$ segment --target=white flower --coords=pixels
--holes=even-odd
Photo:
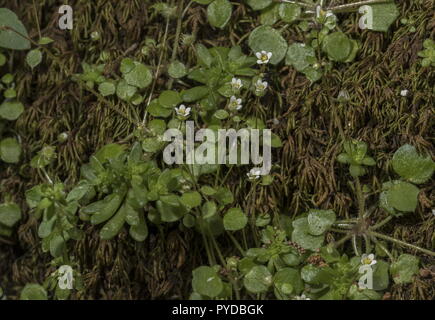
[[[271,52],[261,51],[256,53],[257,60],[257,64],[265,64],[269,63],[270,60],[272,56],[272,54]]]
[[[268,83],[266,81],[262,81],[262,79],[259,79],[255,84],[255,89],[258,91],[262,92],[266,90],[268,86]]]
[[[191,109],[190,107],[186,108],[186,106],[182,104],[178,107],[175,107],[176,114],[179,116],[184,117],[188,117],[190,115]]]
[[[303,294],[299,296],[294,296],[294,299],[292,300],[312,300],[304,295],[306,294]]]
[[[376,264],[375,255],[373,254],[363,254],[361,258],[361,264],[366,265],[372,266],[372,265]]]
[[[254,168],[250,170],[247,174],[249,180],[256,180],[260,177],[261,173],[261,170],[256,168]]]
[[[242,99],[238,98],[237,98],[234,96],[233,95],[230,99],[229,106],[230,109],[235,110],[240,110],[242,107]]]
[[[236,91],[240,90],[243,85],[241,79],[233,78],[232,77],[231,85],[233,90]]]
[[[405,90],[401,90],[400,94],[403,98],[404,97],[408,96],[409,92],[407,89],[403,89]]]
[[[59,267],[58,272],[59,276],[58,277],[58,282],[59,288],[63,290],[68,289],[70,290],[73,289],[73,280],[74,282],[73,275],[73,270],[71,266],[67,265],[63,265]]]

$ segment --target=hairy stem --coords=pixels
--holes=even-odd
[[[377,232],[369,230],[368,233],[369,235],[395,243],[399,245],[407,247],[424,253],[431,256],[435,256],[435,252],[417,246],[394,238]]]

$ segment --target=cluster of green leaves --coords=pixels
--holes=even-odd
[[[144,152],[140,143],[136,143],[128,153],[122,146],[115,144],[106,145],[91,157],[90,163],[83,166],[81,172],[83,178],[75,188],[70,192],[69,197],[79,201],[82,206],[80,210],[80,218],[93,224],[105,223],[100,232],[101,239],[109,240],[118,234],[126,223],[130,226],[129,233],[135,241],[144,241],[148,234],[148,222],[158,225],[172,222],[181,221],[184,226],[189,228],[194,227],[200,231],[206,229],[214,234],[220,233],[224,230],[222,218],[216,214],[220,209],[234,200],[230,191],[224,187],[214,188],[210,186],[202,186],[198,192],[193,190],[200,175],[212,172],[216,169],[205,166],[196,166],[184,169],[179,168],[162,170]],[[148,149],[145,143],[143,148]]]
[[[396,261],[391,264],[379,258],[373,268],[373,289],[359,288],[355,283],[361,275],[357,272],[361,264],[361,257],[350,258],[345,254],[341,254],[331,245],[323,246],[316,250],[309,250],[303,251],[287,239],[292,232],[287,216],[282,216],[283,223],[278,227],[267,226],[262,232],[261,241],[263,245],[259,248],[252,248],[247,250],[243,258],[231,257],[226,260],[226,266],[215,265],[199,267],[192,272],[192,282],[193,292],[190,299],[233,299],[235,291],[244,293],[248,296],[259,295],[263,298],[267,298],[272,292],[276,299],[297,299],[302,294],[310,299],[331,300],[353,299],[358,300],[376,300],[382,298],[382,291],[388,288],[391,275],[396,283],[410,283],[418,270],[419,261],[416,257],[406,254],[401,255]],[[315,222],[311,226],[317,235],[320,231],[319,226],[324,224]]]
[[[63,183],[55,183],[53,184],[41,184],[34,187],[26,192],[26,200],[29,207],[32,211],[35,218],[42,219],[38,229],[38,235],[42,240],[42,248],[44,252],[50,252],[53,258],[57,258],[60,263],[68,258],[67,243],[70,239],[78,240],[83,237],[83,231],[77,227],[78,219],[77,212],[79,205],[78,201],[71,195],[65,193],[65,187]]]
[[[93,89],[97,85],[99,93],[104,97],[115,95],[120,99],[131,103],[135,105],[138,105],[143,102],[144,98],[141,94],[141,90],[146,88],[152,83],[152,74],[149,68],[142,63],[129,58],[125,58],[121,62],[120,66],[121,78],[115,79],[110,79],[106,77],[104,73],[106,64],[90,65],[86,63],[82,63],[83,73],[75,75],[77,79],[85,83],[88,88]]]
[[[255,93],[255,82],[260,71],[251,67],[256,64],[256,59],[243,54],[240,46],[236,46],[230,49],[222,47],[215,47],[208,49],[204,46],[200,44],[196,46],[197,59],[198,65],[187,72],[187,78],[201,84],[182,91],[178,93],[173,91],[166,91],[162,92],[159,98],[152,101],[147,109],[150,114],[156,117],[168,118],[172,113],[174,107],[183,102],[187,104],[196,103],[199,107],[192,110],[194,118],[199,118],[208,124],[219,124],[221,120],[227,119],[230,115],[227,111],[220,108],[223,103],[227,103],[229,97],[240,94],[232,89],[231,84],[232,78],[239,77],[242,81],[243,87],[248,89]]]
[[[435,165],[430,156],[425,156],[419,155],[413,146],[406,144],[398,149],[395,153],[392,160],[392,166],[394,170],[402,179],[385,182],[382,187],[383,191],[380,195],[380,206],[389,213],[393,215],[399,216],[407,212],[414,212],[418,203],[418,195],[420,191],[415,185],[422,184],[428,181],[431,177],[435,169]]]
[[[375,160],[371,157],[367,155],[368,147],[366,142],[354,140],[350,140],[345,142],[344,143],[344,152],[338,155],[337,161],[344,164],[349,164],[349,171],[352,177],[356,177],[363,176],[366,172],[366,168],[363,166],[373,166],[376,164]]]
[[[311,9],[304,12],[298,3],[278,3],[272,0],[246,0],[247,5],[255,11],[260,11],[260,21],[262,25],[252,31],[249,38],[249,45],[254,52],[264,51],[273,53],[271,64],[277,64],[285,58],[285,63],[294,67],[297,71],[301,72],[312,82],[318,81],[326,71],[332,68],[331,62],[339,62],[344,63],[351,62],[355,59],[360,47],[359,42],[351,38],[340,30],[337,24],[337,18],[333,11],[324,11],[320,6],[320,1],[304,2],[304,7],[308,5]],[[393,1],[390,3],[370,4],[373,19],[370,30],[386,32],[398,16],[398,10]],[[208,5],[207,11],[210,24],[215,27],[224,28],[230,19],[232,11],[230,2],[226,0],[194,0],[199,3]],[[286,24],[298,23],[296,27],[306,34],[304,43],[293,43],[289,45],[280,32],[271,26],[281,21]],[[357,6],[353,11],[358,10]]]
[[[428,67],[430,66],[435,67],[435,42],[431,39],[426,39],[423,43],[423,50],[418,53],[419,56],[423,58],[421,62],[422,66],[424,67]]]

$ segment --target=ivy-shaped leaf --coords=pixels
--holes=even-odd
[[[304,217],[295,220],[292,224],[294,228],[292,235],[292,240],[300,245],[304,248],[310,250],[315,250],[321,247],[324,241],[324,235],[316,236],[310,234],[309,229],[308,219]]]
[[[308,223],[309,233],[313,235],[318,236],[322,234],[330,228],[337,218],[333,210],[310,210],[307,219]]]
[[[264,266],[253,266],[243,280],[243,284],[247,290],[253,293],[262,293],[267,291],[273,282],[272,275],[268,269]]]
[[[229,21],[231,17],[232,11],[232,7],[231,3],[227,0],[215,0],[208,6],[207,10],[207,14],[209,22],[212,26],[222,29],[226,26]]]
[[[253,30],[250,35],[248,42],[250,47],[255,53],[263,51],[269,52],[273,53],[269,63],[276,65],[283,60],[286,54],[288,46],[286,41],[277,30],[269,26],[260,26]]]
[[[215,270],[211,267],[206,266],[202,266],[192,271],[193,278],[192,281],[192,286],[194,291],[200,294],[208,297],[213,298],[217,296],[221,293],[223,289],[223,285],[222,281],[219,277]]]
[[[228,210],[228,211],[225,215],[223,220],[225,229],[229,231],[235,231],[243,229],[246,225],[248,221],[248,219],[241,209],[237,208],[232,208]]]
[[[406,144],[398,149],[395,153],[392,160],[393,169],[403,178],[413,183],[418,184],[424,183],[430,179],[433,173],[435,168],[435,164],[432,160],[430,156],[426,156],[426,157],[419,155],[414,147],[408,144]]]
[[[419,259],[413,255],[407,254],[401,254],[397,260],[391,264],[390,269],[391,274],[393,279],[396,284],[401,284],[408,283],[412,282],[414,275],[418,273],[419,269]]]

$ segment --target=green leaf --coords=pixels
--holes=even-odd
[[[412,212],[416,209],[418,202],[418,195],[420,191],[417,187],[409,183],[401,181],[395,181],[391,187],[387,192],[387,201],[388,205],[400,211],[407,212]]]
[[[285,57],[288,47],[287,42],[281,35],[278,31],[269,26],[260,26],[253,30],[250,35],[248,42],[250,47],[255,53],[263,51],[272,52],[272,56],[269,63],[276,65]]]
[[[200,206],[202,201],[202,198],[199,192],[194,191],[192,192],[187,192],[182,195],[180,199],[180,202],[184,205],[190,208],[194,208]]]
[[[137,91],[137,88],[134,86],[128,84],[127,81],[123,80],[122,80],[118,82],[116,90],[116,93],[119,98],[125,101],[128,101],[133,98]]]
[[[116,90],[116,85],[110,82],[104,82],[99,85],[98,89],[102,96],[107,96],[115,94]]]
[[[419,269],[419,259],[413,255],[407,254],[401,254],[397,260],[391,264],[390,268],[390,272],[395,283],[400,284],[408,283],[412,282],[414,275],[418,273]]]
[[[398,149],[395,153],[392,160],[393,169],[403,178],[413,183],[418,184],[424,183],[430,179],[434,171],[435,165],[430,156],[426,156],[426,157],[419,155],[414,147],[408,144],[406,144]]]
[[[302,280],[299,272],[297,269],[289,268],[284,268],[275,273],[275,274],[273,278],[273,282],[275,286],[279,289],[283,287],[282,286],[286,284],[290,284],[291,285],[293,289],[292,294],[299,295],[304,289],[304,284]]]
[[[292,240],[300,245],[304,248],[310,250],[315,250],[321,247],[324,241],[323,235],[317,236],[311,235],[309,231],[309,226],[307,218],[300,218],[292,222],[294,229],[292,233]]]
[[[192,273],[193,277],[192,282],[192,287],[194,291],[202,295],[209,296],[207,297],[213,298],[217,296],[221,293],[223,289],[223,285],[222,281],[219,277],[215,270],[211,267],[206,266],[202,266],[195,269]]]
[[[213,201],[208,201],[204,203],[201,210],[203,218],[206,219],[213,217],[216,214],[217,210],[217,206],[215,202]]]
[[[183,90],[181,93],[184,102],[188,102],[188,103],[197,101],[203,98],[210,93],[208,87],[204,86],[198,86],[187,90]]]
[[[372,9],[372,15],[373,17],[372,26],[369,26],[368,29],[376,31],[387,32],[390,26],[392,25],[399,15],[399,11],[397,7],[394,2],[390,2],[392,3],[376,4],[370,5]]]
[[[130,58],[125,58],[121,61],[120,70],[123,74],[131,72],[135,67],[135,65],[134,60],[133,60]]]
[[[137,242],[141,242],[145,241],[148,236],[149,230],[148,232],[148,227],[144,218],[142,214],[140,216],[140,222],[136,225],[132,225],[130,228],[129,233],[132,238]]]
[[[20,300],[47,300],[47,293],[46,291],[41,285],[37,284],[26,284],[26,285],[23,289],[20,296]]]
[[[310,65],[309,58],[315,58],[315,52],[313,48],[302,43],[295,43],[290,45],[288,49],[286,57],[286,61],[285,61],[287,65],[292,65],[296,70],[301,72],[305,69]]]
[[[0,224],[2,224],[8,227],[13,227],[21,218],[21,210],[19,206],[17,204],[13,203],[7,203],[5,204],[0,204]]]
[[[223,187],[219,187],[217,190],[217,194],[216,192],[215,197],[222,205],[225,205],[230,204],[234,202],[234,197],[231,191],[227,188]]]
[[[53,42],[54,42],[54,40],[48,37],[42,37],[38,42],[39,45],[44,45],[49,44]]]
[[[277,3],[270,6],[263,10],[262,11],[260,17],[260,23],[263,25],[272,25],[276,23],[278,21],[279,17],[279,4]]]
[[[0,27],[8,27],[18,32],[25,37],[20,36],[15,32],[11,30],[6,30],[0,31],[0,47],[16,50],[25,50],[30,49],[30,42],[27,38],[28,38],[28,34],[26,29],[19,19],[15,13],[10,10],[6,8],[0,8]]]
[[[322,234],[326,231],[332,226],[336,219],[336,216],[333,210],[310,210],[307,218],[308,224],[309,233],[313,235],[318,236]]]
[[[184,77],[187,73],[187,69],[185,65],[179,61],[175,61],[171,62],[168,68],[168,72],[169,76],[175,79],[178,79]]]
[[[50,254],[55,258],[60,257],[63,253],[66,245],[65,240],[62,236],[58,235],[57,235],[52,238],[51,238],[49,246],[50,246]]]
[[[17,101],[11,100],[13,101],[4,101],[0,106],[0,117],[7,120],[11,121],[15,120],[23,113],[24,109],[24,107],[22,103]]]
[[[124,152],[125,147],[121,145],[113,143],[112,144],[108,144],[104,146],[96,152],[94,156],[102,163],[110,159],[114,159],[116,158]]]
[[[17,140],[13,138],[6,138],[0,141],[0,157],[4,162],[11,163],[15,163],[19,162],[20,154],[21,156],[21,147]]]
[[[1,53],[0,54],[0,67],[1,67],[6,64],[6,62],[7,60],[5,55]]]
[[[198,3],[200,4],[207,5],[214,1],[215,0],[193,0],[193,1]]]
[[[373,289],[376,290],[384,290],[388,288],[389,284],[389,264],[386,262],[382,260],[377,260],[377,263],[374,265],[373,270],[374,268],[373,277]]]
[[[216,118],[222,120],[227,119],[229,117],[229,113],[225,110],[223,109],[219,109],[221,110],[218,110],[212,115]]]
[[[241,209],[237,208],[232,208],[228,210],[223,219],[224,225],[225,230],[231,231],[235,231],[243,229],[246,225],[248,221],[248,219]]]
[[[157,208],[161,215],[162,221],[167,222],[173,222],[181,219],[186,212],[185,208],[181,206],[180,201],[179,202],[180,197],[173,195],[167,195],[165,196],[161,196],[160,199],[156,203]]]
[[[166,118],[170,116],[173,112],[173,110],[168,108],[165,108],[159,104],[158,99],[152,101],[150,101],[152,102],[148,105],[147,110],[152,116],[157,117],[161,117]]]
[[[208,49],[203,45],[202,44],[198,44],[196,47],[196,52],[198,59],[198,63],[208,67],[210,67],[213,62],[213,57],[210,53]]]
[[[128,84],[132,86],[134,86],[138,88],[143,89],[147,87],[151,84],[152,80],[152,76],[151,72],[148,67],[147,67],[143,64],[136,61],[134,61],[134,68],[130,71],[126,73],[124,73],[123,77],[127,83]]]
[[[215,0],[208,6],[207,10],[207,14],[209,22],[212,26],[222,29],[226,26],[229,21],[231,17],[232,11],[232,7],[231,3],[227,0]]]
[[[182,101],[180,94],[176,91],[166,90],[161,93],[158,99],[159,104],[163,107],[168,108],[173,108],[180,104]]]
[[[246,3],[254,10],[260,10],[264,9],[270,5],[272,4],[273,0],[246,0]]]
[[[273,281],[272,276],[270,272],[267,267],[260,265],[262,266],[253,266],[250,270],[246,275],[243,280],[244,285],[247,290],[253,293],[260,293],[267,292]]]
[[[341,62],[345,62],[351,54],[353,48],[353,44],[351,40],[347,35],[342,32],[335,32],[327,35],[324,39],[322,45],[323,50],[327,53],[330,60],[335,61]]]
[[[33,69],[34,68],[41,63],[42,59],[42,53],[39,49],[35,49],[30,51],[29,51],[26,57],[26,61],[29,66]]]
[[[279,15],[282,20],[287,23],[291,23],[298,19],[300,17],[301,13],[301,7],[295,4],[285,3],[281,3],[279,6]]]

